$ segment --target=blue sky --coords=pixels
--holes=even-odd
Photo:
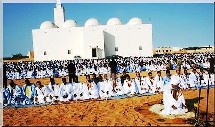
[[[87,19],[92,18],[97,18],[102,24],[106,24],[107,20],[112,17],[116,17],[120,19],[123,23],[127,23],[130,19],[134,17],[138,17],[142,19],[144,23],[152,23],[153,29],[153,47],[166,46],[184,47],[193,46],[198,46],[213,45],[214,41],[214,5],[211,3],[142,3],[133,3],[135,4],[127,3],[65,3],[63,5],[65,9],[65,19],[73,19],[77,21],[78,25],[83,26]],[[24,56],[29,51],[33,49],[32,36],[32,29],[36,29],[40,27],[40,24],[44,21],[48,20],[53,21],[53,9],[56,5],[53,3],[3,3],[3,56],[6,57],[13,55],[11,54],[22,53]]]

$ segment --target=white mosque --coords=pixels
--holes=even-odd
[[[124,57],[135,56],[153,56],[152,45],[152,24],[144,24],[141,19],[135,17],[129,20],[128,24],[124,24],[117,18],[112,18],[108,20],[106,25],[102,25],[97,19],[93,18],[87,20],[84,26],[81,27],[77,26],[77,22],[74,20],[65,20],[64,13],[64,9],[61,4],[60,0],[58,0],[54,9],[54,23],[50,21],[46,21],[41,24],[39,29],[33,29],[32,32],[33,39],[34,61],[61,60],[70,60],[75,58],[80,57],[84,59],[91,59],[104,58],[107,56],[115,55],[119,55]]]

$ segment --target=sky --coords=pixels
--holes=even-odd
[[[105,25],[108,20],[113,17],[118,17],[125,25],[132,17],[138,17],[142,19],[144,23],[152,23],[153,39],[153,48],[164,46],[181,47],[203,46],[210,45],[214,45],[214,3],[62,3],[65,10],[65,20],[72,19],[76,20],[79,26],[83,26],[87,19],[92,18],[96,18],[100,21],[102,25]],[[53,14],[53,8],[55,7],[55,3],[3,3],[3,57],[9,57],[13,54],[22,53],[23,55],[27,55],[28,51],[33,50],[32,33],[32,29],[38,29],[43,21],[54,21]]]

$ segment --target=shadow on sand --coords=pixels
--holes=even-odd
[[[195,103],[198,104],[199,99],[197,96],[196,98],[190,99],[185,99],[186,105],[188,109],[188,111],[190,111],[194,110],[194,105]],[[204,97],[200,97],[200,102],[203,98],[204,100]]]

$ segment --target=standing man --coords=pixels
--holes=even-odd
[[[69,63],[67,68],[69,73],[69,83],[70,83],[74,81],[76,76],[76,69],[75,65],[71,60],[70,63]]]
[[[109,65],[111,69],[111,74],[114,73],[116,74],[117,70],[117,63],[114,59],[113,57],[112,59],[109,63]]]

